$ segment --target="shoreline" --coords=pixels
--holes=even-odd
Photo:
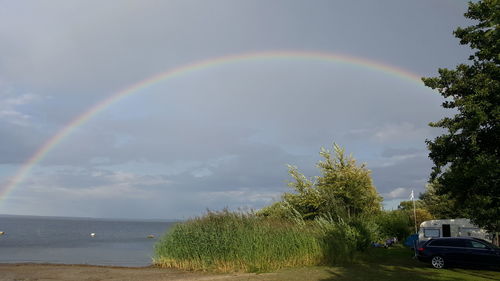
[[[105,265],[83,264],[57,263],[41,262],[0,262],[0,268],[4,266],[50,266],[73,267],[91,267],[108,268],[112,268],[135,269],[160,268],[150,264],[152,265],[142,266],[131,266],[109,265]]]
[[[96,265],[78,264],[62,264],[40,263],[0,263],[0,281],[27,280],[66,280],[70,281],[99,280],[119,280],[142,281],[165,280],[186,281],[203,280],[207,281],[220,280],[239,280],[237,279],[247,280],[256,274],[246,273],[222,274],[202,272],[181,271],[176,269],[162,268],[154,266],[136,267]]]

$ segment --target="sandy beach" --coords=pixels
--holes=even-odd
[[[170,269],[163,269],[151,267],[139,267],[141,268],[125,267],[94,266],[82,265],[65,265],[43,264],[0,264],[0,281],[17,281],[24,280],[28,281],[41,280],[96,281],[100,280],[135,281],[169,280],[182,281],[205,280],[207,281],[216,280],[255,280],[256,274],[212,274],[200,272],[187,272]]]

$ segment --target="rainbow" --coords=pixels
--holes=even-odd
[[[0,190],[0,199],[5,198],[9,192],[25,179],[33,167],[43,159],[48,153],[68,136],[77,128],[122,98],[138,93],[143,90],[152,85],[163,81],[173,79],[177,77],[216,66],[246,62],[256,60],[300,60],[321,61],[332,63],[348,64],[385,73],[402,79],[421,84],[420,76],[406,70],[387,64],[369,59],[336,53],[308,51],[266,51],[222,56],[199,61],[172,68],[166,71],[140,81],[125,88],[111,95],[105,99],[97,103],[76,117],[64,126],[54,135],[43,144],[18,170]]]

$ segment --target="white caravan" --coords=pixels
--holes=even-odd
[[[475,225],[471,223],[469,219],[460,218],[458,219],[451,219],[433,220],[425,221],[420,224],[419,234],[419,241],[425,241],[437,237],[474,237],[483,239],[491,242],[491,235],[484,230]]]

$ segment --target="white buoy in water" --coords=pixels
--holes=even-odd
[[[4,231],[0,231],[0,235],[4,235],[6,233]]]
[[[90,233],[91,238],[92,237],[95,237],[97,235],[94,233]]]

